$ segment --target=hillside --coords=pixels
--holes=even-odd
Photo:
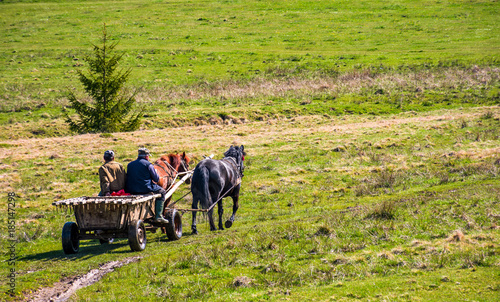
[[[207,299],[216,300],[305,299],[405,299],[442,300],[476,298],[493,301],[498,292],[499,252],[499,136],[500,112],[497,106],[460,110],[441,110],[424,114],[410,113],[378,117],[370,116],[343,117],[334,119],[317,116],[240,124],[187,127],[114,134],[110,137],[89,135],[55,138],[15,140],[2,148],[3,194],[12,191],[18,194],[17,228],[19,232],[17,278],[19,292],[49,286],[57,281],[84,274],[108,262],[139,256],[140,260],[116,269],[98,282],[76,293],[76,300]],[[80,253],[74,256],[63,255],[60,245],[60,231],[65,221],[74,221],[73,213],[56,211],[50,204],[53,200],[85,195],[99,190],[96,173],[102,150],[116,149],[120,162],[133,160],[137,146],[147,145],[156,156],[168,150],[188,151],[198,161],[203,154],[215,153],[219,157],[232,143],[243,144],[248,152],[240,206],[234,226],[224,231],[209,233],[206,221],[199,224],[200,235],[190,236],[190,214],[184,217],[184,237],[174,242],[168,241],[165,235],[148,233],[148,246],[143,253],[131,253],[126,240],[118,240],[107,246],[91,241],[83,241]],[[189,207],[189,195],[179,207]],[[225,200],[225,208],[230,209],[231,201]]]
[[[5,0],[0,2],[0,149],[0,225],[2,248],[0,301],[46,301],[52,299],[76,301],[285,301],[411,301],[498,301],[500,287],[500,67],[498,59],[500,42],[499,1],[424,0],[364,1],[157,0],[87,1],[59,0]],[[179,241],[169,241],[164,233],[147,233],[147,248],[142,252],[131,252],[126,239],[117,239],[110,245],[84,239],[77,255],[64,255],[61,246],[61,231],[65,222],[75,221],[74,213],[51,206],[57,200],[98,194],[98,172],[104,150],[113,149],[123,165],[135,159],[139,147],[151,149],[153,160],[169,152],[185,152],[194,160],[191,169],[206,155],[214,154],[219,160],[230,145],[244,145],[246,153],[240,204],[233,227],[210,233],[205,216],[198,219],[199,236],[190,233],[191,214],[183,215],[184,235]],[[119,52],[125,53],[119,67],[132,70],[124,94],[137,90],[137,106],[146,113],[139,132],[76,135],[70,131],[64,116],[75,114],[66,97],[69,91],[87,101],[76,72],[87,68],[85,59],[101,36],[104,26]],[[190,208],[191,194],[181,199],[178,208]],[[224,200],[225,219],[231,214],[231,200]],[[173,197],[180,198],[190,190],[185,184]]]

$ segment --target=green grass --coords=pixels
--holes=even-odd
[[[500,288],[499,179],[500,103],[498,1],[176,1],[6,1],[1,1],[0,42],[0,207],[7,209],[7,193],[16,192],[17,280],[16,297],[6,296],[6,278],[0,281],[0,300],[21,300],[32,291],[87,272],[107,262],[142,255],[140,262],[123,266],[96,283],[75,293],[74,300],[110,301],[211,300],[221,301],[342,300],[438,301],[463,300],[497,301]],[[189,235],[190,215],[184,215],[184,237],[172,243],[164,235],[148,233],[148,244],[144,253],[131,252],[126,239],[102,246],[96,241],[82,241],[80,254],[68,256],[62,253],[60,239],[63,223],[75,220],[73,213],[54,209],[50,204],[56,200],[98,193],[98,171],[104,150],[113,149],[124,165],[135,158],[137,148],[147,146],[156,157],[167,152],[186,151],[197,161],[213,152],[217,158],[232,144],[244,144],[247,155],[239,210],[233,228],[211,234],[204,216],[200,217],[198,236]],[[133,69],[127,90],[139,88],[138,105],[146,108],[143,129],[138,132],[71,136],[63,116],[72,111],[63,93],[71,88],[84,98],[74,70],[85,67],[83,58],[99,40],[103,24],[125,54],[121,66]],[[2,259],[8,258],[7,215],[0,215]],[[180,202],[181,208],[189,208],[190,196]],[[3,260],[0,265],[3,276],[10,266]],[[231,202],[225,201],[225,218],[230,214]],[[189,189],[185,187],[173,197],[180,197]]]
[[[72,112],[65,95],[70,88],[85,100],[75,70],[85,68],[84,56],[90,53],[92,43],[98,44],[104,23],[111,38],[119,43],[118,50],[126,52],[122,62],[123,68],[133,68],[128,89],[142,88],[137,98],[139,106],[145,108],[146,118],[142,128],[148,129],[206,124],[236,123],[307,115],[382,114],[499,104],[498,58],[499,32],[496,23],[499,7],[497,2],[409,1],[382,2],[318,1],[204,1],[152,2],[140,1],[96,2],[60,1],[3,1],[0,28],[5,33],[0,40],[0,76],[3,92],[0,96],[0,139],[6,140],[30,137],[54,137],[71,134],[64,122],[64,114]]]
[[[302,116],[319,115],[332,118],[347,115],[369,114],[374,116],[384,114],[395,114],[407,112],[424,112],[447,108],[467,108],[482,105],[499,105],[499,87],[498,67],[462,67],[440,67],[415,70],[411,70],[405,67],[380,69],[376,68],[348,71],[331,76],[308,79],[303,77],[293,77],[269,79],[257,79],[241,82],[235,80],[201,84],[186,87],[178,86],[168,92],[157,88],[139,93],[139,106],[144,108],[145,116],[143,129],[215,124],[239,124],[249,122]],[[0,139],[15,139],[27,137],[54,137],[71,134],[64,120],[64,113],[73,114],[66,102],[62,106],[39,104],[34,107],[13,100],[3,104],[5,112],[0,112]],[[16,112],[10,112],[12,106]]]
[[[136,134],[118,133],[108,136],[93,135],[59,139],[47,149],[19,163],[15,154],[2,158],[5,176],[14,179],[11,190],[18,194],[18,293],[50,285],[64,277],[83,274],[103,263],[142,254],[143,260],[118,269],[99,282],[78,292],[75,300],[229,300],[331,299],[445,300],[474,298],[494,302],[500,285],[497,281],[499,272],[499,185],[498,145],[500,124],[497,107],[377,117],[365,115],[332,119],[324,117],[304,117],[272,124],[257,122],[238,125],[189,127],[169,135],[169,149],[188,149],[198,159],[208,152],[223,153],[230,139],[245,144],[247,155],[240,210],[233,228],[220,232],[210,233],[205,219],[199,223],[200,236],[189,235],[190,214],[184,217],[185,236],[176,242],[168,242],[165,235],[148,233],[148,247],[143,253],[131,253],[126,240],[119,240],[108,246],[100,246],[96,241],[83,241],[80,254],[65,257],[60,246],[60,231],[65,221],[75,221],[72,212],[56,211],[49,205],[53,200],[85,195],[98,190],[96,170],[100,163],[101,149],[115,148],[121,162],[127,163],[134,156],[137,143],[133,138]],[[165,135],[161,130],[141,131],[141,138],[156,155],[164,153],[165,144],[157,139]],[[7,148],[21,155],[36,142],[28,140]],[[225,200],[226,218],[231,210],[230,202]],[[181,203],[181,207],[189,208],[189,197]],[[69,144],[77,150],[84,146],[80,152],[63,147]]]
[[[213,1],[153,1],[96,1],[83,3],[76,1],[3,1],[0,28],[4,33],[0,41],[0,76],[6,101],[13,100],[21,107],[35,103],[58,104],[66,88],[78,86],[75,71],[82,63],[83,56],[90,52],[91,43],[98,43],[103,24],[107,25],[110,36],[120,43],[118,49],[125,51],[124,66],[133,68],[130,85],[169,90],[173,86],[233,79],[243,80],[258,77],[305,74],[327,74],[371,66],[405,66],[465,64],[497,64],[500,32],[496,22],[500,7],[496,1],[394,1],[389,3],[381,1],[352,2],[348,1]]]

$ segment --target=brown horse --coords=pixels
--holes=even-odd
[[[189,165],[190,159],[184,152],[181,154],[174,154],[162,155],[159,159],[154,162],[154,167],[158,174],[160,178],[158,183],[163,189],[168,190],[175,180],[179,173],[183,173],[189,171]],[[189,184],[189,179],[185,182]],[[168,203],[164,204],[167,205]]]
[[[158,174],[160,178],[158,183],[163,189],[168,190],[173,185],[175,180],[180,173],[184,173],[189,171],[190,158],[184,152],[181,154],[174,154],[162,155],[159,159],[154,162],[154,167]],[[169,198],[165,200],[163,214],[163,216],[167,215],[167,207],[171,201],[172,195]],[[163,233],[167,232],[166,228],[162,227],[161,229]],[[186,181],[187,184],[191,183],[189,177]]]

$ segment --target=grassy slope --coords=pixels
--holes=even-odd
[[[5,34],[0,39],[0,76],[3,92],[0,96],[0,139],[8,140],[29,137],[54,137],[70,134],[63,117],[68,110],[64,92],[73,87],[82,92],[74,69],[86,67],[83,58],[90,51],[91,43],[98,43],[103,23],[107,24],[108,32],[126,54],[122,62],[124,68],[133,67],[129,88],[143,87],[138,96],[139,105],[145,108],[147,117],[143,128],[150,129],[174,126],[221,123],[225,120],[249,121],[317,114],[335,116],[351,113],[379,114],[431,110],[442,107],[456,107],[499,104],[499,87],[497,55],[500,35],[495,25],[499,7],[497,2],[411,1],[396,1],[389,3],[377,1],[352,2],[340,1],[274,1],[270,3],[258,1],[189,1],[167,2],[123,1],[113,2],[43,1],[15,2],[3,1],[0,27]]]
[[[202,154],[221,154],[232,143],[244,143],[249,152],[241,206],[234,229],[210,234],[203,222],[200,236],[186,236],[177,242],[168,242],[162,234],[148,234],[150,242],[140,263],[121,268],[98,283],[78,293],[77,299],[130,300],[170,299],[257,300],[349,299],[430,300],[496,300],[499,288],[498,179],[499,117],[498,104],[498,2],[426,1],[361,1],[272,1],[195,1],[41,2],[1,2],[0,78],[3,86],[0,119],[0,160],[2,207],[7,208],[5,195],[11,191],[18,193],[18,296],[40,286],[48,286],[66,276],[83,274],[105,262],[131,256],[126,241],[118,241],[108,247],[85,241],[78,256],[65,257],[60,249],[60,233],[63,223],[74,219],[71,213],[55,212],[50,205],[53,200],[90,194],[98,189],[96,172],[103,149],[115,149],[124,163],[133,159],[137,147],[147,145],[155,154],[186,150],[199,159]],[[62,121],[65,86],[78,86],[74,73],[91,43],[97,41],[103,21],[126,54],[124,67],[134,67],[130,87],[145,85],[139,102],[147,106],[146,130],[178,125],[217,124],[142,131],[130,134],[65,136],[68,132]],[[466,235],[455,241],[453,235],[457,229]],[[247,287],[234,285],[242,275]],[[1,231],[5,234],[6,218],[2,215]]]
[[[142,92],[140,104],[145,110],[143,129],[150,129],[209,124],[238,124],[246,122],[314,115],[321,115],[332,118],[347,115],[367,114],[374,115],[432,111],[442,108],[467,108],[482,105],[494,105],[500,103],[500,73],[497,67],[452,67],[418,71],[398,70],[377,70],[369,69],[342,73],[332,76],[309,79],[298,77],[259,79],[243,83],[233,82],[216,83],[187,88],[179,87],[174,91],[166,92],[156,88],[149,92]],[[22,138],[63,136],[71,134],[64,120],[64,112],[72,113],[65,108],[52,108],[41,103],[36,110],[27,110],[21,109],[17,112],[0,113],[0,140],[13,140]]]
[[[84,273],[102,263],[131,256],[126,240],[120,240],[107,247],[91,241],[83,241],[81,251],[77,256],[65,256],[60,249],[60,231],[64,222],[75,220],[71,213],[53,211],[50,203],[55,199],[84,195],[97,190],[96,171],[102,149],[116,148],[121,162],[132,160],[135,147],[146,144],[156,155],[171,150],[188,150],[197,158],[207,153],[221,154],[230,143],[244,143],[248,152],[246,173],[238,218],[233,228],[222,232],[210,233],[205,222],[200,223],[200,236],[189,236],[190,215],[184,216],[185,236],[178,242],[167,242],[165,235],[148,233],[149,242],[141,262],[118,269],[98,283],[79,292],[78,299],[104,300],[181,299],[242,300],[315,298],[420,300],[478,299],[493,302],[499,291],[499,222],[498,203],[500,199],[498,152],[500,113],[496,107],[379,117],[363,116],[331,119],[318,116],[238,125],[185,127],[170,133],[165,142],[165,131],[159,130],[115,134],[108,138],[96,135],[16,141],[16,146],[2,148],[3,178],[11,187],[3,186],[3,195],[12,190],[20,195],[18,213],[19,291],[50,285],[61,278]],[[247,287],[233,285],[243,276]],[[457,229],[465,235],[453,239]],[[184,200],[181,207],[189,207],[189,200]],[[226,216],[231,204],[225,201]]]
[[[306,70],[315,71],[349,70],[355,66],[390,66],[448,63],[452,61],[473,64],[496,62],[500,35],[497,20],[500,5],[494,1],[365,1],[361,2],[341,1],[207,1],[141,1],[87,2],[71,1],[15,2],[3,1],[0,28],[5,34],[0,38],[0,77],[4,92],[3,99],[33,107],[32,102],[54,103],[68,87],[77,86],[74,69],[81,64],[83,55],[89,52],[90,43],[97,43],[103,23],[107,24],[109,33],[120,43],[119,49],[126,51],[125,66],[135,68],[131,85],[168,89],[175,85],[227,79],[246,79],[283,69],[290,73]]]

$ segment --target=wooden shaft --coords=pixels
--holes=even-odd
[[[173,195],[173,194],[179,186],[183,183],[190,177],[191,177],[192,173],[188,173],[190,174],[187,174],[174,185],[167,193],[165,198],[167,199]]]

